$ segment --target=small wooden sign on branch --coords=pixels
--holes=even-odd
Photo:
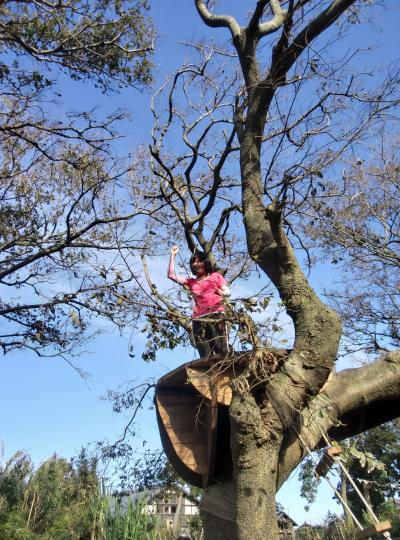
[[[315,470],[316,474],[320,477],[324,477],[332,466],[334,462],[334,458],[338,456],[342,453],[342,448],[339,446],[334,446],[325,450],[325,451],[321,459],[317,465]]]

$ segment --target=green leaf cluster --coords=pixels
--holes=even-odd
[[[151,79],[151,64],[149,60],[154,36],[150,21],[147,15],[148,3],[142,0],[130,1],[119,0],[114,2],[75,0],[64,2],[30,1],[26,2],[17,0],[16,2],[3,2],[0,8],[0,33],[3,51],[7,50],[9,59],[13,53],[18,58],[22,53],[26,57],[44,62],[48,65],[55,65],[76,80],[91,79],[105,90],[109,89],[110,81],[114,81],[117,85],[146,85]],[[35,71],[26,71],[25,76],[34,85],[43,85],[47,84],[42,74]],[[4,66],[3,72],[11,66]]]

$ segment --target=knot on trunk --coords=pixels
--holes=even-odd
[[[250,440],[258,446],[264,444],[269,438],[269,433],[264,424],[259,407],[251,393],[247,390],[247,394],[243,394],[235,396],[230,407],[230,417],[237,437],[237,441],[240,446],[248,444]]]
[[[385,361],[396,364],[399,364],[400,366],[400,352],[398,351],[392,351],[394,352],[389,352],[388,354],[384,356]]]
[[[242,397],[248,395],[250,387],[249,388],[249,383],[245,374],[238,377],[232,381],[231,385],[233,394]]]

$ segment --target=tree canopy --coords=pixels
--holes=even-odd
[[[151,80],[150,56],[153,46],[154,32],[147,14],[148,4],[142,1],[106,3],[75,0],[70,2],[2,2],[0,10],[1,60],[0,79],[1,105],[0,129],[1,153],[0,182],[0,278],[3,291],[0,312],[3,321],[0,342],[4,353],[17,348],[28,348],[41,355],[65,355],[85,342],[90,317],[102,316],[120,326],[125,322],[120,298],[125,294],[124,286],[131,276],[123,275],[115,259],[121,251],[139,248],[142,244],[139,234],[127,233],[132,218],[141,212],[120,195],[131,190],[130,170],[135,166],[131,159],[121,161],[111,144],[117,137],[117,123],[126,116],[120,110],[100,119],[95,110],[66,111],[60,82],[70,79],[89,83],[106,92],[125,86],[145,87]]]
[[[60,68],[74,79],[91,79],[103,89],[108,91],[112,84],[139,85],[148,83],[151,77],[148,54],[153,48],[153,34],[146,12],[148,5],[147,0],[121,1],[114,2],[73,0],[65,2],[27,1],[12,0],[3,2],[0,10],[2,51],[7,53],[7,57],[2,60],[2,80],[13,74],[20,78],[22,84],[32,81],[39,85],[43,77],[43,65]],[[36,60],[37,69],[28,69],[27,62]]]

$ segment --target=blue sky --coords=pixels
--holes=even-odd
[[[17,450],[24,449],[31,455],[34,462],[38,463],[55,453],[66,457],[75,455],[82,445],[107,438],[112,440],[118,437],[124,425],[124,418],[112,412],[110,404],[100,399],[109,388],[114,388],[128,380],[140,380],[159,377],[183,362],[193,358],[193,351],[163,352],[156,363],[146,364],[140,359],[140,353],[134,359],[128,355],[130,333],[120,337],[114,329],[104,329],[102,334],[87,346],[87,350],[77,361],[79,367],[89,372],[91,376],[85,381],[62,360],[40,359],[28,352],[8,354],[0,359],[1,381],[0,391],[1,423],[0,440],[4,446],[5,456],[9,456]],[[152,2],[152,12],[159,34],[155,64],[156,82],[161,83],[168,72],[179,66],[187,53],[177,42],[215,36],[218,41],[227,36],[227,32],[205,28],[195,12],[191,0],[158,0]],[[120,144],[120,153],[132,151],[140,144],[148,144],[150,138],[151,118],[149,111],[150,90],[140,93],[131,89],[125,90],[119,95],[104,96],[88,88],[84,93],[78,84],[68,82],[63,87],[64,99],[78,108],[92,107],[96,102],[104,113],[120,107],[132,110],[132,120],[122,124],[126,137]],[[318,522],[327,511],[336,509],[329,486],[321,487],[318,497],[309,514],[303,511],[304,501],[300,500],[298,483],[294,480],[289,482],[280,490],[279,499],[293,518],[299,523],[305,521]],[[377,60],[386,63],[395,57],[397,44],[399,5],[395,0],[389,0],[383,17],[384,31],[373,33],[370,27],[356,30],[360,46],[364,46],[374,33],[374,41],[380,44],[379,52],[369,53]],[[158,435],[154,412],[145,411],[139,422],[141,436],[153,445],[158,447]],[[323,285],[326,272],[316,272],[311,278],[317,288]],[[228,2],[236,10],[249,2]],[[136,338],[135,347],[139,353],[142,345],[140,338]],[[160,261],[160,268],[166,263],[166,259]]]

